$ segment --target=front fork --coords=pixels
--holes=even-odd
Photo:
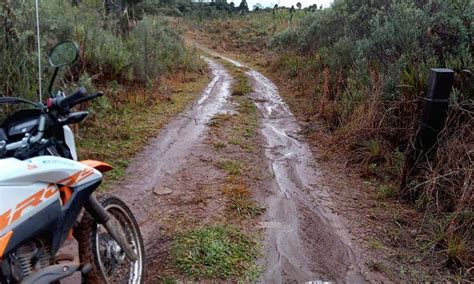
[[[90,196],[88,201],[86,202],[85,207],[86,211],[91,215],[98,224],[102,224],[107,230],[111,236],[119,245],[125,253],[125,254],[130,261],[138,261],[138,256],[132,249],[126,240],[124,235],[119,233],[113,225],[111,221],[110,217],[108,213],[96,198],[95,196]]]

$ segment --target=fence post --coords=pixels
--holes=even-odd
[[[437,69],[431,69],[427,88],[427,92],[421,118],[421,122],[415,137],[413,147],[409,147],[406,152],[400,188],[401,197],[406,198],[412,196],[407,186],[410,178],[415,172],[418,163],[421,158],[436,149],[437,142],[439,133],[445,126],[449,104],[449,97],[454,81],[454,71],[450,69],[439,68]]]

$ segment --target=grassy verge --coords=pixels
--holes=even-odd
[[[91,108],[92,116],[87,125],[79,130],[79,137],[78,142],[80,158],[85,159],[89,158],[102,160],[114,166],[114,170],[108,177],[107,182],[119,179],[123,176],[130,159],[134,157],[148,143],[149,139],[157,135],[162,127],[172,118],[183,111],[201,92],[209,81],[208,77],[202,74],[195,74],[184,81],[165,82],[168,89],[164,91],[148,92],[142,89],[128,90],[118,90],[122,97],[127,97],[126,101],[119,102],[114,100],[113,95],[121,96],[112,92],[96,102]]]

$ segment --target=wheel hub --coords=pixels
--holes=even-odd
[[[107,258],[111,260],[113,260],[114,263],[123,263],[123,262],[125,259],[125,255],[123,251],[116,241],[111,239],[111,240],[108,241],[106,245],[106,250]]]

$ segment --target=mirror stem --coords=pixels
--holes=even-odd
[[[58,73],[59,67],[56,67],[54,70],[54,72],[49,85],[48,90],[50,97],[54,97],[53,96],[52,90],[53,84],[56,78]]]

